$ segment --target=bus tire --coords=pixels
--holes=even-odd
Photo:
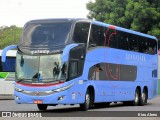
[[[88,89],[85,95],[85,102],[82,104],[80,104],[80,109],[83,111],[87,111],[89,109],[91,102],[91,95]]]
[[[147,102],[147,92],[144,88],[143,91],[140,96],[140,100],[139,105],[142,106],[146,104]]]
[[[46,104],[37,104],[38,109],[43,111],[47,110],[48,105]]]
[[[140,102],[140,92],[137,88],[135,92],[135,97],[133,102],[133,106],[138,106]]]

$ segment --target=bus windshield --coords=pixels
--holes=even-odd
[[[67,40],[68,40],[69,34],[71,27],[72,23],[70,22],[54,22],[50,23],[28,23],[24,29],[21,40],[21,44],[19,45],[26,46],[53,46],[62,45],[66,44]]]
[[[18,53],[17,56],[17,60],[16,58],[17,63],[16,74],[17,82],[32,83],[47,83],[63,80],[67,79],[66,78],[66,69],[67,67],[65,63],[62,63],[61,58],[61,54],[49,55],[38,56],[34,56],[22,55]]]

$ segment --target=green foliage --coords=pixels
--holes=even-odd
[[[8,73],[9,72],[0,72],[0,78],[4,78],[3,79],[7,77]]]
[[[19,44],[18,43],[21,35],[22,29],[23,28],[17,27],[15,25],[11,25],[13,26],[7,27],[8,26],[0,27],[0,49],[2,49],[6,47],[7,46],[15,44]]]
[[[89,13],[88,18],[93,19],[111,24],[129,29],[156,36],[160,41],[160,0],[95,0],[95,2],[90,2],[87,4],[87,8],[90,12]]]

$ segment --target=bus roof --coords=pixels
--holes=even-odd
[[[14,57],[16,56],[17,50],[11,50],[7,51],[7,56]],[[3,50],[0,50],[0,57],[1,55]]]

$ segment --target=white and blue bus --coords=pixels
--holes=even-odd
[[[112,102],[120,102],[118,101],[129,103],[135,105],[142,105],[146,104],[148,99],[151,99],[157,96],[158,84],[157,85],[158,79],[158,64],[157,41],[156,37],[119,27],[92,20],[82,19],[44,19],[42,20],[34,20],[30,21],[25,24],[19,45],[15,46],[17,48],[16,63],[16,75],[15,90],[14,94],[16,103],[21,104],[25,103],[32,104],[37,104],[39,110],[46,110],[48,106],[52,106],[60,104],[80,104],[80,108],[83,110],[87,110],[97,104],[100,103],[107,105]],[[6,47],[4,52],[11,48],[10,47]],[[5,54],[4,56],[3,55],[5,61]]]
[[[6,61],[5,62],[1,62],[0,60],[0,99],[6,99],[11,98],[13,99],[14,90],[15,74],[15,70],[16,56],[16,52],[18,51],[14,50],[9,50],[7,53],[6,57]],[[2,50],[0,50],[0,58],[1,60],[1,56]]]

